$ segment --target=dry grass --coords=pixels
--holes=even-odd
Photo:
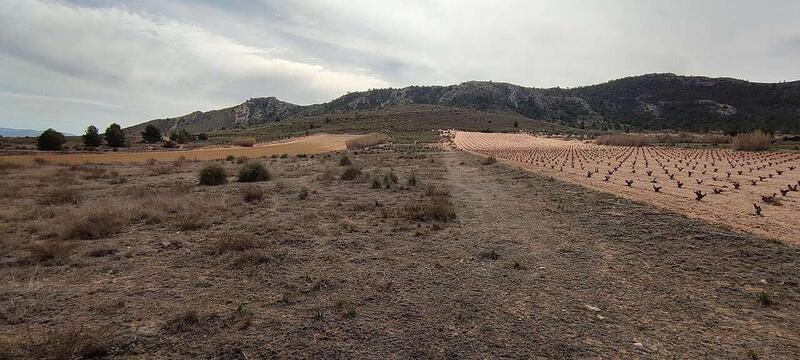
[[[422,201],[415,201],[406,203],[401,210],[401,214],[406,218],[410,220],[428,222],[432,221],[443,222],[449,222],[455,220],[456,216],[455,208],[451,201],[449,191],[438,189],[432,186],[426,186],[424,192],[426,199]]]
[[[80,193],[77,189],[68,187],[58,187],[45,192],[39,199],[39,204],[44,205],[60,205],[69,204],[76,205],[81,201]]]
[[[256,243],[250,235],[239,233],[225,233],[212,243],[211,254],[220,255],[231,252],[241,252],[255,248]]]
[[[369,133],[369,134],[362,136],[346,141],[346,145],[347,149],[356,149],[365,148],[381,144],[386,142],[389,140],[389,136],[382,133]]]
[[[79,239],[88,240],[105,238],[121,232],[129,222],[129,216],[124,206],[111,202],[107,203],[97,203],[88,205],[76,210],[69,214],[63,226],[62,236],[66,239]]]
[[[742,133],[735,136],[731,141],[732,147],[736,150],[753,151],[766,150],[770,147],[772,140],[772,136],[759,130],[749,133]]]
[[[46,263],[63,264],[72,254],[77,246],[73,243],[62,241],[38,241],[27,246],[27,250],[30,254],[25,260],[30,263]]]
[[[162,328],[165,332],[172,334],[176,334],[190,332],[198,330],[202,328],[204,324],[204,320],[197,310],[193,309],[187,309],[173,316],[165,322]]]
[[[247,136],[241,136],[243,137],[238,137],[234,139],[232,141],[234,145],[245,147],[251,147],[255,145],[256,141],[257,141],[255,137]]]
[[[254,203],[258,202],[262,200],[264,196],[264,191],[259,187],[255,185],[250,185],[246,186],[240,186],[240,192],[244,201],[248,203]]]
[[[77,328],[71,328],[64,330],[52,330],[47,332],[42,340],[34,344],[30,347],[31,353],[28,355],[32,358],[45,359],[84,359],[107,358],[114,352],[114,350],[122,345],[122,337],[119,331],[110,327],[81,327]]]
[[[600,145],[621,146],[647,146],[653,143],[654,141],[653,137],[642,134],[612,134],[610,135],[603,135],[596,138],[596,143]]]

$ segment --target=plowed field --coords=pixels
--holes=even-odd
[[[724,149],[695,149],[679,148],[602,146],[591,143],[537,137],[525,134],[507,134],[455,132],[454,143],[459,149],[487,156],[565,181],[655,205],[716,224],[774,239],[800,244],[800,167],[800,154],[788,152],[747,152]]]

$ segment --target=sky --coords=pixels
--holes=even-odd
[[[233,106],[254,97],[271,96],[302,105],[329,101],[350,91],[414,85],[449,85],[471,80],[491,80],[535,87],[576,87],[644,73],[669,72],[678,74],[734,77],[758,82],[799,81],[800,75],[800,1],[676,0],[650,1],[628,0],[585,1],[489,0],[408,0],[404,1],[346,0],[275,1],[271,0],[147,0],[125,1],[91,0],[1,0],[0,5],[0,127],[48,129],[79,133],[91,123],[103,129],[112,122],[127,126],[153,119]]]

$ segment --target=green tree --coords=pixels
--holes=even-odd
[[[517,120],[516,119],[513,123],[513,127],[516,128],[520,127],[519,126],[519,124]]]
[[[113,123],[106,129],[105,134],[105,139],[108,145],[112,147],[124,147],[126,142],[125,135],[119,124]]]
[[[162,140],[162,136],[160,130],[155,126],[149,123],[141,133],[142,138],[145,142],[150,143],[156,143]]]
[[[170,135],[170,140],[172,140],[180,144],[183,144],[194,140],[194,136],[190,134],[187,130],[183,129],[179,129],[178,131],[174,132]]]
[[[91,125],[86,129],[86,131],[82,138],[85,146],[90,147],[97,147],[102,145],[102,138],[99,133],[99,130],[95,126]]]
[[[37,148],[40,150],[61,150],[62,145],[66,142],[66,140],[63,134],[54,130],[51,127],[42,133],[37,139]]]

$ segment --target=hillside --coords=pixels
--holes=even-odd
[[[438,105],[496,112],[514,112],[529,118],[543,120],[572,127],[602,130],[678,130],[707,131],[712,130],[739,131],[760,128],[773,131],[788,132],[800,132],[800,82],[767,84],[727,78],[690,77],[671,74],[650,74],[616,80],[601,84],[570,89],[539,89],[504,83],[472,81],[450,86],[414,86],[398,89],[379,89],[350,93],[327,103],[304,106],[287,103],[273,97],[252,99],[233,107],[205,112],[196,112],[176,118],[158,119],[149,122],[166,131],[182,128],[195,132],[227,128],[244,128],[293,118],[362,110],[370,110],[416,104]],[[141,130],[144,123],[127,129],[132,132]]]

